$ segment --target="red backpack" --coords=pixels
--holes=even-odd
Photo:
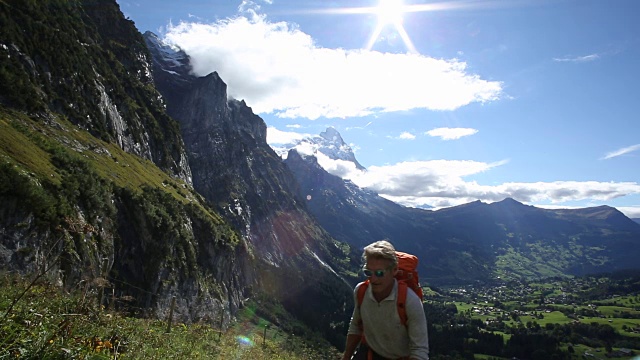
[[[411,288],[418,296],[422,301],[423,297],[423,292],[419,282],[418,271],[417,273],[418,258],[414,255],[402,252],[396,251],[396,255],[398,260],[398,270],[395,277],[398,281],[397,308],[399,316],[403,325],[406,326],[407,320],[406,310],[405,306],[408,288]],[[366,290],[368,287],[370,281],[367,280],[359,284],[357,295],[358,307],[362,304]]]

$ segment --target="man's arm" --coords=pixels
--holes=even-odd
[[[347,337],[344,354],[343,355],[342,360],[350,360],[359,343],[362,335],[350,334]]]
[[[407,318],[408,318],[407,327],[409,337],[410,353],[410,360],[429,360],[429,349],[427,323],[422,302],[416,294],[411,291],[408,291],[406,302]]]
[[[358,345],[361,339],[361,330],[358,324],[362,321],[361,320],[357,297],[357,293],[359,284],[354,290],[354,308],[349,327],[345,346],[345,350],[343,354],[342,360],[349,360],[352,356]]]

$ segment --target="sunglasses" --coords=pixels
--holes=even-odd
[[[378,270],[373,271],[365,268],[363,268],[363,272],[367,277],[371,277],[374,275],[379,278],[383,277],[390,269]]]

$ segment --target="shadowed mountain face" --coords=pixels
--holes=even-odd
[[[216,72],[202,78],[189,75],[189,61],[183,53],[174,51],[158,41],[152,33],[144,35],[154,59],[155,84],[164,97],[169,115],[179,122],[193,176],[193,185],[196,191],[219,210],[224,217],[236,227],[254,250],[258,268],[255,274],[255,287],[282,301],[286,307],[300,318],[321,328],[329,325],[322,319],[331,318],[337,323],[343,323],[345,304],[351,303],[351,285],[341,279],[334,271],[340,271],[340,263],[345,256],[338,244],[309,215],[299,192],[296,180],[277,154],[266,144],[266,125],[243,101],[227,100],[226,85]],[[338,331],[323,328],[339,345],[346,331],[343,327]],[[313,312],[308,311],[310,304],[315,304]]]
[[[308,207],[325,229],[337,239],[361,248],[372,241],[388,238],[398,248],[420,256],[421,278],[432,284],[455,284],[513,278],[534,278],[550,276],[578,275],[639,267],[637,260],[640,255],[640,226],[614,208],[606,206],[572,210],[547,210],[524,205],[512,199],[486,204],[479,201],[451,208],[434,211],[402,207],[326,172],[317,162],[315,156],[302,156],[292,149],[285,161],[300,183],[301,196],[310,196]]]
[[[80,282],[108,284],[116,295],[134,299],[132,305],[161,316],[167,312],[171,297],[177,296],[175,318],[186,322],[222,318],[227,325],[246,300],[268,299],[278,304],[337,346],[343,346],[349,309],[352,303],[350,248],[337,242],[312,219],[299,197],[295,178],[266,142],[266,124],[241,101],[227,101],[226,84],[214,73],[200,78],[189,75],[189,58],[182,52],[162,47],[155,36],[142,37],[131,21],[125,19],[114,0],[69,0],[27,1],[9,0],[0,2],[0,160],[0,268],[29,274],[47,264],[53,282],[72,288]]]

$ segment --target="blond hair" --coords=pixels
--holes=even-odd
[[[396,256],[396,252],[394,247],[389,241],[385,240],[381,240],[373,243],[369,245],[364,248],[363,258],[365,262],[370,258],[385,259],[391,261],[391,267],[396,267],[398,261]]]

